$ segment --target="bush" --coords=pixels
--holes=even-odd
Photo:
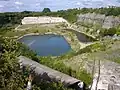
[[[2,46],[3,50],[2,54],[0,58],[0,90],[22,90],[24,89],[24,85],[26,84],[25,78],[21,69],[20,70],[20,66],[17,59],[16,58],[16,49],[15,51],[16,46],[14,42],[13,44],[11,40],[11,42],[9,42],[5,39],[1,39]],[[8,43],[11,43],[11,46],[10,44]],[[8,46],[10,45],[10,47]]]
[[[108,36],[106,35],[112,36],[117,33],[117,29],[115,28],[111,28],[109,29],[103,29],[100,31],[100,35],[103,36]]]

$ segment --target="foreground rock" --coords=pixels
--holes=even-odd
[[[75,90],[79,90],[76,88],[78,88],[77,84],[81,82],[81,81],[77,79],[62,73],[52,69],[46,66],[42,65],[38,63],[23,56],[19,56],[21,57],[17,57],[19,58],[19,61],[23,67],[24,65],[25,67],[30,66],[31,70],[32,68],[33,70],[34,71],[37,78],[34,80],[38,82],[42,79],[49,81],[59,82],[63,83],[66,87],[71,87],[72,85],[72,87],[77,89]]]
[[[99,71],[96,72],[94,76],[93,85],[91,90],[120,90],[120,65],[116,63],[108,61],[104,62],[105,63],[101,62],[100,65]]]

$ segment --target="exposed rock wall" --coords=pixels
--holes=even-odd
[[[78,22],[86,23],[93,24],[93,25],[98,24],[103,28],[108,28],[106,29],[110,28],[120,25],[120,17],[110,16],[106,16],[103,14],[102,14],[89,13],[85,14],[82,14],[78,15]]]
[[[53,23],[57,23],[68,22],[66,20],[61,17],[52,17],[42,16],[44,17],[40,16],[42,17],[24,17],[22,20],[22,24],[42,24]]]

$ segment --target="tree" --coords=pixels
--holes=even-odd
[[[16,48],[16,44],[14,42],[13,48],[9,48],[11,50],[8,50],[9,45],[8,47],[6,43],[8,43],[7,40],[8,39],[0,39],[2,46],[3,49],[0,57],[0,90],[22,90],[24,89],[25,81],[26,83],[25,78],[25,76],[23,76],[23,72],[21,68],[20,70],[20,66],[18,62],[16,57],[15,52],[14,45]],[[10,42],[9,42],[9,43],[13,44]]]
[[[44,8],[42,12],[45,13],[51,12],[52,11],[48,8]]]

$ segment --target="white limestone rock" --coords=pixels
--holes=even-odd
[[[23,25],[26,24],[45,24],[58,23],[63,23],[61,22],[67,23],[67,21],[61,17],[50,17],[46,16],[42,16],[40,17],[25,17],[22,19],[22,23]]]
[[[100,14],[96,14],[94,21],[94,24],[99,23],[102,27],[103,22],[104,24],[105,15],[103,14],[104,15]]]
[[[102,27],[105,28],[107,28],[108,29],[113,27],[114,25],[114,20],[113,16],[107,16],[104,21],[104,23]]]
[[[114,27],[120,25],[120,17],[115,17],[114,20]]]

